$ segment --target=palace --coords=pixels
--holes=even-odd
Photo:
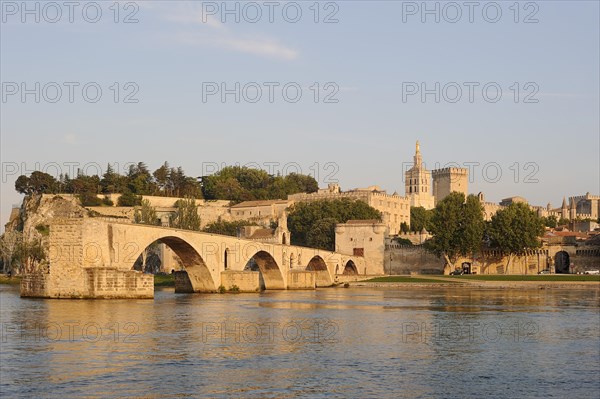
[[[409,198],[411,207],[422,207],[426,209],[433,209],[436,204],[452,192],[461,192],[468,196],[468,170],[463,168],[446,168],[430,171],[425,168],[421,154],[419,142],[417,140],[413,167],[405,172],[405,196]]]

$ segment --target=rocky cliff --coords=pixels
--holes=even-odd
[[[17,231],[22,232],[26,240],[40,239],[44,242],[48,232],[48,226],[54,218],[82,218],[87,216],[87,210],[80,205],[78,199],[74,196],[48,195],[32,195],[24,198],[19,212],[14,214],[10,221],[6,225],[6,231]]]

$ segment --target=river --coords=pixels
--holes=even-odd
[[[2,330],[0,357],[0,396],[33,398],[114,397],[181,398],[475,398],[489,397],[534,398],[596,398],[600,396],[600,298],[597,290],[569,289],[508,290],[467,288],[414,289],[336,288],[307,291],[275,291],[258,294],[177,294],[167,288],[156,291],[155,300],[56,300],[19,298],[18,287],[0,285],[0,311]]]

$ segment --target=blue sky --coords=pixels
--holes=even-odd
[[[315,23],[315,2],[275,2],[272,23],[265,3],[227,2],[229,8],[239,7],[239,23],[233,14],[223,14],[222,2],[160,2],[156,1],[77,3],[71,24],[67,9],[58,2],[62,17],[54,24],[55,10],[41,2],[27,2],[29,8],[40,8],[40,22],[21,10],[21,2],[2,1],[0,66],[2,86],[1,135],[2,180],[0,197],[2,225],[6,222],[11,205],[21,201],[13,186],[17,175],[39,168],[55,174],[57,164],[66,173],[73,164],[95,171],[95,165],[144,161],[153,169],[166,160],[193,175],[201,175],[218,164],[252,163],[277,171],[316,173],[321,187],[336,179],[344,189],[374,185],[404,194],[403,171],[412,160],[415,141],[419,139],[427,167],[469,163],[474,171],[469,189],[473,193],[483,191],[490,202],[518,194],[535,204],[559,206],[563,196],[600,192],[599,59],[599,3],[595,1],[520,2],[518,17],[513,2],[476,2],[471,22],[464,3],[427,2],[428,9],[439,7],[439,24],[433,14],[423,14],[422,2],[364,1],[319,2],[319,23]],[[240,84],[240,102],[234,102],[234,95],[207,95],[207,87],[235,89],[236,81]],[[94,98],[94,86],[103,90],[97,103],[86,101],[81,88],[93,81],[87,100]],[[35,92],[39,81],[40,103],[35,103],[35,93],[20,97],[23,86]],[[249,102],[254,96],[251,81],[260,87],[263,95],[257,103]],[[299,87],[302,97],[296,103],[288,101]],[[73,102],[69,102],[67,82],[73,82]],[[497,86],[503,91],[498,101],[491,102]],[[257,4],[263,18],[252,24]],[[57,103],[53,83],[63,88]],[[99,6],[103,13],[96,23],[91,23]],[[303,11],[299,21],[292,24],[296,9]],[[129,13],[138,23],[122,23]],[[287,102],[282,86],[292,87]],[[273,102],[268,101],[269,85],[272,81]],[[124,102],[129,93],[138,103]],[[338,102],[324,102],[327,93]],[[338,22],[323,23],[327,15]],[[474,88],[472,102],[469,98],[469,85]],[[418,87],[419,93],[409,94],[408,89]],[[421,99],[422,87],[431,91]],[[119,23],[114,23],[116,5]],[[487,84],[487,98],[481,89]]]

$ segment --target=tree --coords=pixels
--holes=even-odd
[[[514,256],[531,249],[539,248],[541,245],[540,237],[544,234],[544,226],[542,220],[535,211],[531,210],[527,204],[519,203],[513,203],[507,207],[498,211],[492,218],[487,231],[492,246],[508,254],[509,257],[506,269],[508,271]]]
[[[15,190],[20,193],[22,194],[29,195],[33,193],[33,191],[31,187],[29,178],[25,175],[21,175],[16,179],[15,184]]]
[[[33,171],[29,177],[22,175],[18,177],[15,183],[15,188],[17,192],[28,195],[35,193],[38,194],[51,194],[57,192],[59,185],[57,180],[49,174],[38,171]]]
[[[152,195],[157,191],[152,174],[149,171],[146,165],[142,162],[138,162],[137,164],[133,164],[129,166],[128,172],[127,176],[128,180],[127,188],[132,192],[139,195]]]
[[[177,209],[173,224],[174,227],[182,229],[198,231],[200,230],[200,219],[195,199],[190,197],[191,198],[182,199],[178,200],[175,205]]]
[[[128,190],[127,190],[120,196],[117,202],[118,206],[129,207],[137,206],[141,205],[142,197],[135,194]]]
[[[400,232],[404,234],[409,232],[410,229],[407,223],[405,222],[401,222],[400,228]]]
[[[251,200],[284,199],[290,194],[301,192],[313,192],[318,190],[318,184],[313,177],[300,174],[292,173],[284,177],[280,176],[271,176],[266,171],[252,168],[236,166],[222,168],[219,172],[209,176],[202,177],[202,191],[205,199],[224,199],[236,202]]]
[[[237,236],[240,228],[244,226],[254,226],[258,225],[254,222],[245,220],[228,222],[229,221],[224,221],[219,218],[218,220],[214,222],[207,225],[202,231],[209,233],[216,234],[226,235],[231,236]]]
[[[17,249],[15,254],[20,264],[20,272],[29,274],[39,271],[39,267],[46,258],[46,253],[39,239],[34,239],[28,242],[24,237],[18,241]]]
[[[17,253],[19,247],[22,240],[22,233],[15,231],[6,231],[0,238],[0,254],[2,258],[3,262],[3,273],[12,272],[12,265]]]
[[[102,193],[122,193],[126,188],[128,183],[127,178],[114,171],[114,169],[110,163],[107,165],[107,169],[100,182],[101,188]]]
[[[68,187],[68,191],[75,194],[79,194],[83,193],[94,194],[94,195],[100,193],[102,189],[99,176],[96,175],[92,176],[88,176],[80,173],[75,179],[70,179]]]
[[[202,195],[201,187],[197,179],[192,177],[186,176],[183,180],[179,189],[178,194],[185,197],[193,197],[198,199],[203,198]]]
[[[79,198],[82,206],[101,206],[102,204],[102,199],[98,198],[96,194],[91,192],[84,192],[79,195]]]
[[[160,192],[166,195],[169,195],[168,188],[169,177],[170,169],[168,162],[165,161],[163,165],[153,172],[153,175]]]
[[[324,219],[333,219],[337,223],[343,223],[353,219],[358,220],[373,219],[381,221],[381,213],[364,202],[345,198],[344,199],[328,200],[321,200],[310,202],[300,202],[293,205],[288,216],[288,227],[290,230],[292,239],[291,242],[294,245],[306,246],[319,245],[318,248],[334,250],[334,241],[335,235],[332,229],[329,228],[331,221],[327,223],[317,223]],[[318,232],[311,232],[318,226]]]
[[[394,239],[398,244],[406,246],[413,246],[413,242],[406,238],[402,238],[398,237]]]
[[[286,194],[290,194],[302,192],[310,193],[318,191],[318,182],[311,176],[294,173],[290,173],[289,175],[285,176],[284,180],[290,183],[290,191]]]
[[[421,232],[424,227],[428,232],[431,228],[431,220],[433,212],[422,207],[410,207],[410,219],[411,221],[410,226],[410,230],[414,232]]]
[[[141,202],[141,206],[135,210],[134,215],[134,222],[140,224],[153,225],[157,225],[159,221],[154,207],[152,207],[150,201],[144,198]],[[142,252],[141,256],[142,260],[142,270],[145,271],[149,252],[150,250],[150,246],[145,248]]]
[[[464,193],[453,192],[436,205],[431,220],[431,232],[433,237],[428,243],[428,247],[434,251],[438,256],[443,256],[449,265],[454,269],[454,263],[459,256],[468,256],[478,251],[482,243],[484,228],[483,209],[477,197],[470,194],[465,201]]]
[[[551,216],[543,217],[541,218],[543,223],[546,227],[552,228],[556,228],[557,226],[558,221],[556,216],[554,215],[549,215]]]
[[[318,220],[306,234],[306,242],[309,247],[314,248],[319,248],[331,250],[335,250],[335,225],[339,222],[334,218],[330,217]]]
[[[158,219],[155,208],[151,206],[150,200],[144,199],[141,202],[141,206],[135,210],[134,215],[134,219],[135,223],[141,224],[152,225],[158,225]]]
[[[566,226],[570,224],[570,220],[566,218],[561,217],[558,221],[557,224],[557,226]]]

